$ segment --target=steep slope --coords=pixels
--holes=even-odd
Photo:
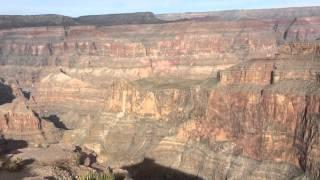
[[[0,108],[0,131],[2,136],[6,139],[22,140],[27,142],[30,145],[39,145],[51,143],[56,143],[60,140],[62,133],[60,130],[55,127],[53,123],[44,120],[40,118],[36,112],[31,109],[29,105],[29,101],[24,93],[16,83],[11,85],[12,90],[12,94],[13,100],[1,105]]]

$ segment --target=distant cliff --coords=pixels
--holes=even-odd
[[[3,29],[8,28],[29,27],[52,26],[63,26],[86,25],[96,25],[109,26],[113,25],[136,24],[153,24],[167,22],[159,19],[152,13],[148,12],[142,12],[140,13],[114,14],[106,15],[101,15],[83,16],[76,18],[66,16],[50,14],[46,15],[28,15],[24,16],[20,15],[0,15],[0,28]]]

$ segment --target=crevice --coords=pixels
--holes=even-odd
[[[49,50],[49,55],[52,56],[53,54],[53,49],[52,42],[50,42],[47,44],[48,52]]]
[[[293,21],[289,24],[284,33],[283,38],[285,40],[287,40],[288,34],[290,29],[297,20],[296,16]]]

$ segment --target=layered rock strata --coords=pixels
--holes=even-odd
[[[60,140],[61,136],[60,130],[55,127],[51,122],[48,122],[40,118],[37,113],[30,108],[28,104],[28,100],[25,96],[22,91],[17,84],[13,84],[10,86],[4,85],[12,90],[12,94],[2,94],[2,96],[11,96],[13,97],[12,101],[1,105],[0,108],[0,131],[2,136],[6,139],[22,140],[29,144],[38,145],[52,143],[56,143]]]
[[[255,12],[246,12],[255,16],[248,18],[245,12],[241,13],[241,18],[235,18],[232,12],[224,12],[217,18],[211,17],[166,23],[155,24],[108,26],[83,25],[75,26],[37,27],[0,30],[0,76],[7,80],[19,80],[19,86],[30,94],[31,99],[23,104],[11,97],[1,98],[6,113],[18,114],[10,117],[8,122],[4,117],[1,126],[6,135],[10,135],[10,127],[20,132],[39,131],[45,121],[40,121],[42,117],[53,117],[68,129],[63,136],[63,142],[82,145],[97,152],[99,161],[114,166],[134,166],[143,162],[144,158],[151,159],[156,164],[164,167],[163,174],[168,174],[169,169],[179,170],[203,179],[318,179],[320,174],[319,155],[320,74],[319,21],[318,13],[312,8],[307,11],[292,9]],[[22,138],[38,139],[26,134]],[[135,177],[140,177],[141,170],[137,170]],[[39,117],[35,116],[31,109],[38,113]],[[11,88],[4,87],[7,93]],[[223,19],[225,13],[231,13]]]

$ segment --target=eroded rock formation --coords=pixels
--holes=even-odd
[[[19,89],[29,93],[30,99],[26,99],[1,95],[0,102],[9,101],[0,107],[8,107],[4,113],[12,112],[16,118],[0,124],[5,135],[9,135],[8,126],[22,132],[43,131],[44,127],[53,125],[40,119],[49,119],[55,124],[60,123],[66,130],[61,142],[80,145],[98,152],[98,161],[117,167],[137,167],[147,159],[152,159],[152,164],[168,167],[160,171],[166,174],[171,168],[202,179],[317,179],[320,175],[320,58],[319,32],[320,21],[318,7],[313,8],[251,11],[239,12],[235,11],[203,14],[157,16],[145,15],[153,22],[143,23],[139,22],[132,26],[127,23],[117,26],[102,26],[90,17],[84,18],[85,24],[68,24],[68,26],[16,28],[0,30],[0,77],[8,81],[19,81]],[[144,176],[143,169],[134,168],[134,177],[150,179],[150,175]],[[109,17],[112,22],[120,16],[121,22],[127,18],[123,15]],[[172,22],[153,21],[156,17],[168,20],[180,20]],[[0,87],[2,92],[9,93],[13,90],[6,86]],[[25,138],[34,136],[20,134]],[[56,126],[53,131],[60,128]]]
[[[61,132],[55,128],[54,124],[41,119],[37,113],[29,107],[29,102],[27,95],[27,93],[22,91],[18,84],[14,83],[9,86],[5,84],[1,84],[5,90],[1,91],[1,96],[11,98],[13,99],[0,106],[0,131],[2,136],[6,139],[23,140],[30,144],[37,145],[47,144],[51,143],[55,143],[59,141],[61,137]]]

